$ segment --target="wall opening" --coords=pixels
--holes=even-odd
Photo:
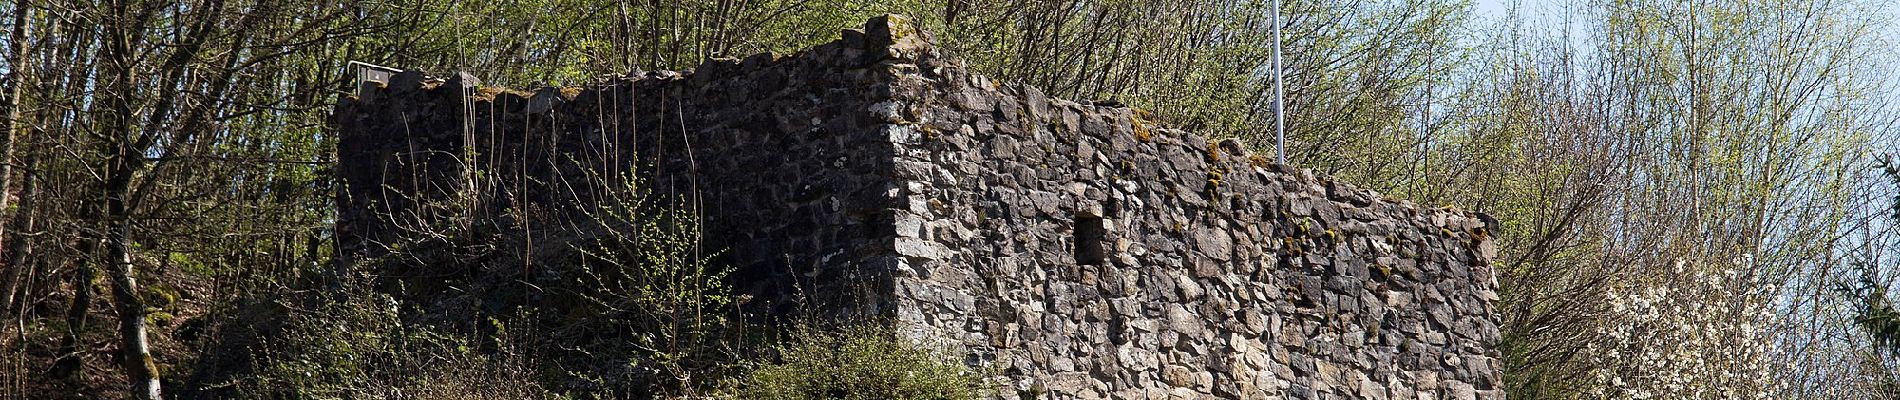
[[[1104,219],[1099,216],[1078,215],[1074,216],[1075,226],[1074,230],[1075,238],[1075,255],[1078,265],[1103,265],[1106,258]]]

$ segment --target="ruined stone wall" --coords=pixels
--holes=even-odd
[[[837,41],[787,57],[761,53],[743,60],[713,59],[694,71],[641,72],[583,87],[547,87],[524,92],[483,86],[465,73],[438,80],[413,71],[395,75],[387,84],[372,82],[358,96],[342,99],[335,116],[340,132],[339,240],[346,267],[389,266],[375,259],[427,230],[457,229],[445,220],[473,218],[473,231],[503,240],[493,252],[526,253],[533,265],[475,260],[465,255],[429,258],[432,275],[406,285],[417,298],[431,298],[431,290],[484,282],[536,282],[574,278],[551,265],[572,261],[571,243],[594,237],[584,210],[627,173],[633,173],[661,205],[700,213],[708,251],[717,263],[736,268],[731,279],[749,298],[744,307],[761,315],[782,315],[801,302],[837,315],[887,315],[892,248],[889,220],[892,149],[881,126],[865,108],[890,94],[877,90],[891,75],[875,70],[884,54],[868,54],[861,34],[856,41]],[[517,302],[535,302],[536,293],[526,293]],[[403,271],[385,271],[391,276],[420,275]]]
[[[1004,366],[1018,390],[1061,398],[1266,398],[1331,399],[1501,398],[1494,278],[1488,263],[1495,247],[1482,218],[1451,210],[1428,209],[1306,172],[1285,169],[1248,155],[1237,141],[1211,142],[1195,135],[1157,126],[1139,109],[1080,104],[1046,97],[1034,87],[1002,84],[964,71],[957,60],[926,51],[917,61],[919,73],[901,76],[896,84],[901,109],[913,110],[899,121],[897,173],[905,199],[895,213],[899,265],[896,280],[900,327],[918,339],[945,338],[975,350],[983,360]]]
[[[1218,142],[1160,126],[1141,110],[1048,98],[1032,87],[999,83],[972,73],[899,17],[878,19],[838,40],[789,57],[710,62],[691,74],[647,73],[587,88],[514,94],[407,76],[339,107],[344,178],[342,243],[363,255],[399,231],[400,215],[419,209],[405,198],[436,198],[456,187],[463,156],[444,161],[426,155],[467,155],[527,188],[482,191],[490,209],[549,202],[543,197],[592,170],[634,167],[625,159],[651,160],[637,169],[674,193],[698,193],[712,246],[728,249],[718,262],[738,267],[738,290],[775,302],[789,301],[793,293],[848,294],[810,309],[891,322],[905,338],[952,344],[967,351],[973,364],[996,367],[1009,383],[1001,395],[1043,398],[1394,398],[1502,398],[1490,227],[1481,216],[1420,206],[1250,157],[1236,141]],[[413,173],[417,166],[450,173]]]

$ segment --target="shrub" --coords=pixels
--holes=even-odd
[[[699,215],[682,198],[666,203],[639,185],[639,180],[630,176],[602,181],[614,185],[603,192],[603,201],[584,207],[587,236],[570,244],[577,254],[575,280],[561,283],[582,300],[583,306],[571,309],[566,331],[575,336],[597,336],[606,340],[594,352],[630,365],[637,374],[652,374],[652,380],[629,379],[624,383],[607,382],[606,386],[656,396],[692,396],[707,383],[722,380],[735,360],[728,333],[735,322],[725,314],[732,310],[731,288],[724,281],[731,268],[709,262],[720,252],[702,248]]]
[[[1708,262],[1692,265],[1678,259],[1673,268],[1652,279],[1635,279],[1611,285],[1606,297],[1610,307],[1602,325],[1593,330],[1595,340],[1585,345],[1597,362],[1589,372],[1587,398],[1614,399],[1770,399],[1780,388],[1774,378],[1775,365],[1769,358],[1774,345],[1771,330],[1778,323],[1772,309],[1777,287],[1763,283],[1751,271],[1751,259],[1744,257],[1732,263]]]
[[[483,355],[471,350],[463,340],[426,326],[412,326],[399,319],[396,299],[352,284],[333,299],[321,300],[319,306],[308,310],[292,309],[281,332],[260,342],[251,355],[261,362],[255,373],[232,382],[242,398],[330,399],[337,398],[445,399],[450,398],[553,398],[541,387],[518,359],[509,355]]]
[[[946,349],[921,346],[896,337],[886,329],[855,327],[831,334],[811,329],[797,329],[791,339],[777,347],[777,361],[755,365],[740,383],[739,394],[743,399],[979,399],[990,389],[984,375],[965,366]]]

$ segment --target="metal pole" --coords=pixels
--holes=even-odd
[[[1279,16],[1281,8],[1280,0],[1273,0],[1273,31],[1275,40],[1273,44],[1272,55],[1272,66],[1274,78],[1274,106],[1276,137],[1276,161],[1281,164],[1286,164],[1285,149],[1285,138],[1283,92],[1283,68],[1281,64],[1281,43],[1282,39],[1281,24]]]

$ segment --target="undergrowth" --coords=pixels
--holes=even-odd
[[[954,354],[954,349],[921,345],[895,336],[890,330],[869,325],[859,325],[835,331],[820,330],[807,327],[794,328],[790,337],[776,346],[776,356],[754,364],[739,383],[736,391],[742,399],[842,399],[859,400],[888,399],[981,399],[989,392],[988,375],[965,366]]]
[[[703,242],[699,218],[687,199],[653,197],[636,179],[622,177],[595,194],[599,201],[575,202],[566,235],[539,239],[563,247],[529,256],[509,254],[510,241],[490,224],[459,220],[476,214],[453,208],[476,201],[450,200],[432,206],[449,220],[410,229],[411,241],[391,244],[392,254],[334,275],[331,286],[270,302],[253,319],[282,322],[251,341],[245,370],[214,384],[234,397],[298,399],[390,398],[394,399],[533,398],[834,399],[975,399],[984,394],[984,375],[965,367],[950,349],[915,345],[860,320],[853,328],[817,329],[815,323],[769,324],[742,317],[727,281],[731,268],[716,262],[721,252]]]

